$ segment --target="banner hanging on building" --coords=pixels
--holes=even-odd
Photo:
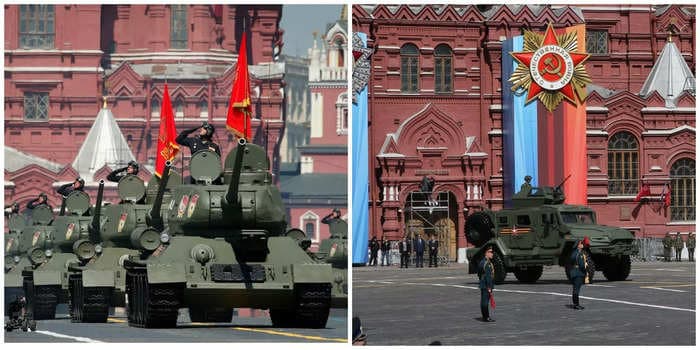
[[[368,88],[366,84],[369,77],[369,69],[364,72],[368,75],[363,79],[357,75],[365,70],[357,70],[358,64],[369,66],[369,52],[366,48],[367,35],[363,33],[354,33],[353,42],[353,56],[355,60],[353,76],[353,95],[351,132],[352,142],[351,164],[352,172],[352,182],[351,213],[350,217],[352,230],[352,263],[365,265],[368,261],[369,213],[369,174],[368,169],[369,165],[368,150]],[[364,80],[364,84],[356,84],[357,79]]]

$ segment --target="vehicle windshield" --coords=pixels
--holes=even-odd
[[[593,212],[561,212],[560,214],[563,222],[569,224],[595,224],[595,218]]]

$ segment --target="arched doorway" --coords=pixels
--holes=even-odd
[[[411,192],[407,195],[403,211],[404,217],[405,232],[409,238],[413,238],[416,234],[420,233],[427,242],[434,233],[439,242],[438,256],[444,256],[450,261],[456,261],[458,257],[457,237],[458,207],[456,196],[451,191],[434,191],[433,196],[438,205],[429,205],[426,201],[424,192]]]

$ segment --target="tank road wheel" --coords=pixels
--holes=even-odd
[[[289,328],[325,328],[330,311],[331,299],[331,288],[330,284],[299,284],[295,286],[296,302],[295,309],[291,310],[279,309],[270,309],[270,316],[274,327]]]
[[[492,261],[494,268],[494,280],[495,284],[500,284],[504,282],[506,278],[507,274],[506,267],[503,258],[499,252],[495,252],[493,256],[493,261]]]
[[[37,320],[42,320],[55,319],[56,308],[61,290],[60,286],[51,285],[49,286],[34,286],[35,293],[33,303],[34,309],[33,318]]]
[[[631,271],[631,260],[629,255],[624,255],[620,258],[612,258],[608,259],[608,263],[603,267],[603,273],[607,280],[612,281],[621,281],[626,280],[629,275]]]
[[[183,296],[183,285],[178,283],[154,284],[148,283],[145,269],[127,270],[127,280],[129,284],[129,300],[128,317],[130,326],[146,328],[175,328],[178,315],[178,309],[181,303]]]
[[[543,266],[530,266],[526,268],[515,268],[514,273],[515,277],[522,283],[535,283],[541,276],[543,272]]]
[[[481,246],[490,240],[493,236],[493,228],[494,226],[489,216],[483,212],[477,212],[468,216],[465,227],[465,235],[468,242],[476,246]]]
[[[203,307],[199,308],[189,308],[189,313],[191,322],[211,322],[228,323],[232,322],[233,314],[233,308],[227,307]]]

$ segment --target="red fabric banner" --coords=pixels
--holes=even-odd
[[[161,107],[160,124],[159,135],[158,140],[155,172],[158,177],[161,177],[166,161],[172,161],[179,151],[179,146],[175,141],[177,135],[176,133],[174,116],[168,90],[167,84],[166,82],[164,90],[163,102]]]
[[[636,202],[639,202],[643,197],[651,195],[651,191],[649,185],[644,183],[640,191],[637,195],[635,199]]]
[[[229,130],[239,137],[242,137],[250,141],[252,134],[251,122],[252,108],[250,94],[250,82],[247,61],[246,33],[244,32],[242,36],[242,40],[238,52],[238,60],[236,70],[236,76],[233,85],[227,115],[226,125]]]

